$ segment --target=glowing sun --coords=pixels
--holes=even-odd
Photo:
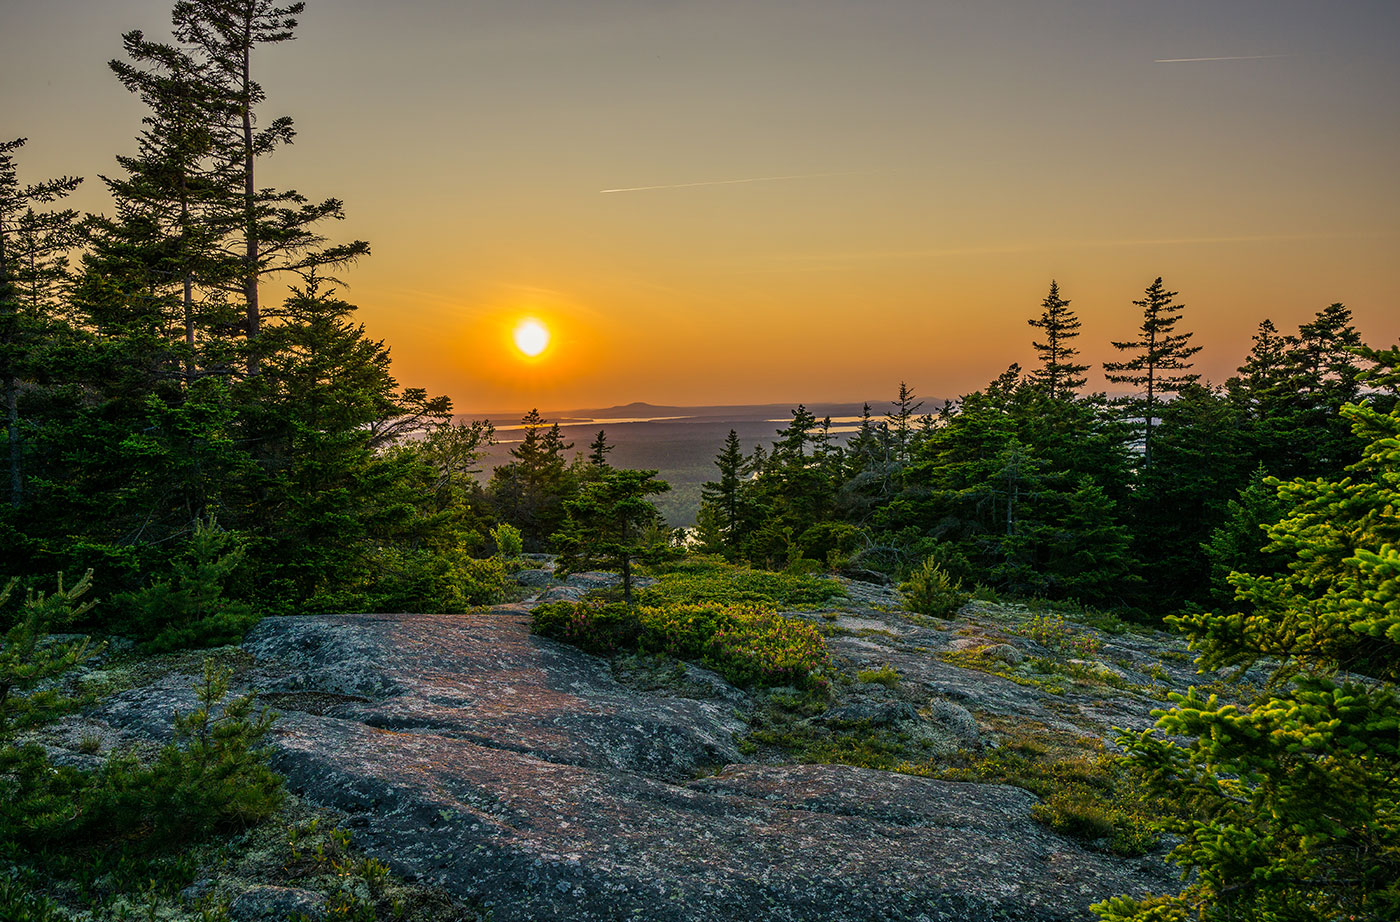
[[[538,356],[546,349],[550,340],[549,330],[539,321],[532,319],[524,319],[515,328],[513,334],[514,343],[521,353],[530,357]]]

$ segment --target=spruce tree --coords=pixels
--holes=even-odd
[[[702,485],[702,510],[705,510],[727,556],[735,556],[744,538],[743,508],[745,503],[744,453],[736,430],[731,429],[724,445],[714,462],[718,470],[718,480]]]
[[[501,516],[521,530],[528,551],[542,551],[547,540],[564,521],[564,502],[573,496],[577,485],[566,464],[565,454],[573,445],[564,441],[557,423],[548,425],[535,408],[522,417],[523,437],[521,443],[509,451],[513,461],[495,469],[491,483],[490,494]]]
[[[1143,397],[1136,404],[1143,416],[1143,465],[1148,468],[1152,462],[1152,432],[1157,406],[1165,395],[1178,393],[1181,388],[1198,380],[1200,375],[1188,373],[1193,364],[1188,360],[1202,348],[1188,345],[1192,333],[1174,333],[1183,305],[1174,300],[1178,293],[1165,289],[1162,278],[1158,277],[1145,289],[1144,298],[1131,303],[1142,309],[1143,319],[1137,339],[1111,343],[1116,350],[1135,354],[1125,361],[1104,364],[1107,379],[1114,383],[1128,384],[1143,390]]]
[[[1268,529],[1269,550],[1287,559],[1287,573],[1235,573],[1229,578],[1243,606],[1170,619],[1190,636],[1200,670],[1272,664],[1276,674],[1240,706],[1193,689],[1159,717],[1155,730],[1124,734],[1118,739],[1154,796],[1184,809],[1165,817],[1178,842],[1171,855],[1187,874],[1185,891],[1146,899],[1119,897],[1094,907],[1103,919],[1118,922],[1169,920],[1394,920],[1400,913],[1400,809],[1395,790],[1400,771],[1400,613],[1400,524],[1394,515],[1396,484],[1400,479],[1400,415],[1351,406],[1344,412],[1367,447],[1344,479],[1269,480],[1285,507],[1283,518]]]
[[[1042,303],[1041,318],[1028,320],[1028,324],[1044,331],[1045,343],[1032,342],[1042,367],[1031,375],[1032,380],[1045,388],[1048,397],[1053,400],[1066,398],[1085,384],[1087,379],[1082,376],[1090,366],[1074,362],[1079,352],[1068,342],[1078,336],[1081,322],[1069,307],[1070,301],[1061,298],[1057,282],[1052,280],[1049,292]]]
[[[228,164],[219,159],[217,128],[230,106],[199,61],[183,48],[147,40],[139,30],[122,36],[128,61],[113,60],[108,65],[121,83],[148,107],[136,155],[115,158],[126,176],[103,177],[117,204],[117,219],[95,219],[92,229],[95,244],[108,255],[103,273],[114,274],[113,259],[142,259],[154,267],[149,276],[156,296],[176,303],[174,325],[183,339],[183,369],[188,382],[200,365],[209,363],[226,372],[227,355],[202,362],[197,354],[206,333],[235,326],[237,317],[230,317],[220,290],[236,277],[238,264],[219,244],[230,231],[225,215],[230,177]]]
[[[610,468],[606,455],[617,447],[608,443],[605,430],[600,429],[593,442],[589,444],[588,462],[595,470],[602,471]]]
[[[271,0],[178,0],[172,14],[176,38],[198,57],[201,70],[218,90],[226,117],[214,127],[221,175],[227,177],[220,225],[229,229],[223,245],[239,262],[233,285],[242,298],[244,309],[243,330],[250,347],[247,359],[248,374],[257,373],[260,359],[256,343],[264,326],[258,283],[270,274],[340,266],[370,252],[365,241],[329,246],[314,226],[327,219],[343,219],[343,202],[333,198],[314,203],[294,190],[276,190],[258,184],[257,162],[281,145],[291,143],[296,133],[291,118],[282,116],[259,128],[257,110],[267,97],[254,76],[254,59],[258,47],[293,40],[303,2],[279,6]]]
[[[76,213],[69,211],[35,212],[33,206],[49,203],[69,195],[82,181],[79,177],[63,177],[28,185],[20,185],[13,153],[26,143],[25,137],[0,143],[0,383],[3,387],[6,416],[10,506],[20,508],[24,495],[24,472],[20,409],[20,377],[32,355],[38,319],[33,315],[55,264],[51,261],[63,251]],[[31,302],[26,308],[24,284],[27,272]]]
[[[582,485],[576,498],[565,501],[567,519],[555,539],[563,572],[599,565],[618,571],[622,575],[624,602],[632,603],[632,562],[659,559],[671,553],[669,545],[659,538],[662,534],[660,513],[646,497],[670,490],[668,483],[656,480],[656,470],[608,470],[600,480]]]
[[[893,440],[894,454],[894,462],[898,464],[908,463],[909,457],[909,448],[915,420],[923,402],[917,399],[913,390],[904,381],[900,381],[897,398],[893,403],[891,411],[886,417]]]

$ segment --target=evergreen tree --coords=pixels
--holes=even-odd
[[[1178,393],[1182,387],[1197,382],[1199,375],[1187,373],[1193,364],[1187,360],[1202,348],[1188,345],[1192,333],[1174,333],[1184,305],[1174,302],[1178,292],[1166,291],[1160,276],[1146,288],[1143,299],[1131,302],[1144,311],[1138,339],[1111,343],[1116,350],[1135,354],[1125,361],[1103,364],[1109,382],[1128,384],[1143,390],[1143,398],[1136,403],[1143,417],[1143,465],[1149,468],[1152,463],[1152,432],[1159,403],[1166,395]]]
[[[618,571],[622,575],[624,600],[629,605],[633,600],[632,562],[659,559],[672,554],[665,539],[660,514],[646,497],[670,490],[667,482],[655,480],[656,470],[608,470],[600,480],[582,485],[576,498],[566,501],[567,520],[555,538],[563,572],[601,566]]]
[[[1142,471],[1131,499],[1132,531],[1148,593],[1141,607],[1154,612],[1172,612],[1188,601],[1205,602],[1210,588],[1210,564],[1201,546],[1225,520],[1229,505],[1248,480],[1254,465],[1246,448],[1247,433],[1234,406],[1217,391],[1194,385],[1183,388],[1177,399],[1161,406],[1153,466]]]
[[[1069,397],[1076,390],[1085,385],[1087,379],[1082,376],[1090,366],[1074,362],[1079,352],[1068,342],[1078,336],[1081,322],[1069,307],[1070,301],[1061,298],[1056,280],[1052,280],[1049,292],[1042,303],[1041,318],[1028,320],[1028,324],[1044,331],[1045,343],[1032,342],[1041,363],[1040,369],[1032,374],[1032,380],[1044,387],[1051,400]]]
[[[894,449],[894,460],[896,464],[904,464],[908,462],[910,444],[918,411],[923,405],[922,400],[918,400],[913,390],[902,380],[899,384],[898,394],[886,419],[892,437]]]
[[[747,532],[745,462],[742,446],[736,431],[731,429],[724,445],[714,462],[718,470],[718,480],[703,484],[701,508],[707,516],[707,521],[713,528],[721,548],[727,556],[734,557],[745,540]]]
[[[616,446],[608,443],[605,430],[600,429],[593,442],[589,444],[588,463],[597,471],[611,469],[607,459],[607,454],[613,451]]]
[[[26,370],[26,360],[32,360],[38,324],[34,314],[54,267],[53,258],[64,250],[75,213],[71,211],[36,213],[32,206],[52,202],[68,195],[83,181],[79,178],[64,177],[21,186],[13,154],[28,140],[21,138],[0,143],[0,379],[5,403],[9,476],[8,481],[9,504],[18,509],[24,502],[24,472],[20,406],[20,377]]]
[[[496,468],[489,491],[501,517],[522,530],[527,551],[543,551],[549,537],[560,527],[565,517],[564,503],[574,495],[577,485],[566,464],[565,454],[573,445],[563,441],[558,424],[547,425],[537,409],[533,409],[522,418],[523,436],[521,443],[509,451],[514,461]]]
[[[246,368],[251,375],[259,370],[260,352],[255,345],[263,326],[259,281],[270,274],[340,266],[370,252],[364,240],[328,247],[315,226],[326,219],[343,219],[343,202],[334,198],[315,203],[293,190],[279,191],[258,184],[257,161],[296,136],[292,120],[284,115],[259,128],[256,112],[266,95],[254,76],[254,57],[258,46],[292,41],[304,3],[298,1],[281,7],[271,0],[178,0],[172,13],[176,38],[198,55],[201,71],[219,92],[226,118],[214,128],[221,176],[227,177],[221,226],[230,229],[223,246],[239,261],[234,284],[244,303],[243,332],[250,345]]]
[[[1172,696],[1175,706],[1159,718],[1155,731],[1123,735],[1119,740],[1155,796],[1183,808],[1169,823],[1179,842],[1171,856],[1189,874],[1184,892],[1142,900],[1120,897],[1095,907],[1103,919],[1124,922],[1195,918],[1207,920],[1392,920],[1400,913],[1400,812],[1394,780],[1400,776],[1400,695],[1400,620],[1395,603],[1400,587],[1400,527],[1394,514],[1395,487],[1400,478],[1400,416],[1352,406],[1345,412],[1368,447],[1342,480],[1272,481],[1288,511],[1268,532],[1269,548],[1289,559],[1286,574],[1233,574],[1230,579],[1247,610],[1185,615],[1172,620],[1191,637],[1201,670],[1271,661],[1279,665],[1274,679],[1242,707],[1196,691]]]

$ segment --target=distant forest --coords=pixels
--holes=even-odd
[[[1234,592],[1223,580],[1230,572],[1272,573],[1287,562],[1263,551],[1263,530],[1285,511],[1269,478],[1340,479],[1366,444],[1339,410],[1360,401],[1385,414],[1396,406],[1396,351],[1366,347],[1345,305],[1331,303],[1291,334],[1263,319],[1236,375],[1219,387],[1205,383],[1190,369],[1198,347],[1184,326],[1184,306],[1158,277],[1133,304],[1141,321],[1134,339],[1113,343],[1122,358],[1103,367],[1108,379],[1137,391],[1124,399],[1083,393],[1089,366],[1079,360],[1080,321],[1054,281],[1031,319],[1037,364],[1028,370],[1014,364],[984,388],[923,414],[921,400],[903,383],[888,415],[872,417],[868,405],[858,430],[843,446],[833,442],[830,420],[817,420],[800,405],[769,450],[745,454],[734,434],[716,457],[717,479],[706,485],[697,531],[703,548],[767,567],[826,567],[900,577],[930,557],[954,579],[1012,596],[1067,600],[1154,617],[1190,606],[1230,605]]]

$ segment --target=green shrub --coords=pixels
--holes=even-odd
[[[50,632],[55,628],[66,627],[94,606],[94,601],[78,602],[90,588],[93,572],[89,571],[75,585],[65,588],[62,574],[58,574],[57,591],[51,594],[28,592],[10,626],[0,638],[0,737],[17,725],[33,724],[41,721],[65,704],[65,700],[53,687],[41,688],[43,683],[60,675],[87,658],[89,654],[87,638],[51,643]],[[7,603],[18,581],[12,578],[0,591],[0,609]]]
[[[737,685],[822,687],[831,660],[820,633],[811,625],[760,607],[711,603],[635,607],[616,602],[556,602],[537,606],[532,615],[533,633],[570,643],[588,652],[605,655],[627,650],[659,653],[704,664]]]
[[[933,617],[950,618],[970,599],[969,593],[963,592],[959,581],[954,581],[947,572],[933,557],[929,557],[920,567],[911,572],[907,580],[899,585],[899,589],[909,610]]]
[[[410,550],[383,548],[376,554],[377,578],[359,607],[372,610],[429,613],[463,613],[475,606],[495,603],[504,598],[509,576],[505,562],[500,558],[474,559],[464,551],[435,552],[426,549]]]
[[[735,567],[713,558],[688,557],[681,562],[656,569],[656,581],[637,593],[639,604],[651,606],[713,602],[728,604],[752,603],[785,608],[821,606],[844,596],[845,590],[834,580],[807,574],[784,573]]]
[[[858,682],[865,683],[880,684],[893,689],[899,684],[900,674],[895,668],[885,665],[878,669],[864,670],[858,671],[856,677]]]
[[[560,601],[537,606],[532,613],[531,631],[536,634],[574,645],[587,652],[600,655],[607,655],[622,650],[635,650],[642,633],[642,623],[635,608],[619,602],[575,602]]]
[[[519,529],[508,523],[502,523],[490,529],[490,534],[496,548],[496,557],[506,561],[513,561],[520,557],[523,552],[523,536]]]
[[[641,615],[644,628],[643,647],[656,652],[666,652],[681,658],[696,659],[718,672],[735,685],[769,687],[788,685],[802,686],[823,685],[826,680],[822,674],[831,663],[824,640],[813,625],[762,608],[708,604],[643,608]]]
[[[247,541],[243,534],[222,530],[213,519],[197,522],[194,533],[181,551],[170,560],[171,577],[153,581],[148,587],[114,596],[113,603],[123,612],[132,630],[154,651],[167,651],[192,647],[208,647],[237,642],[257,620],[253,607],[246,602],[226,597],[228,585],[244,565]]]
[[[50,764],[39,746],[0,748],[0,840],[32,849],[100,848],[119,844],[149,851],[170,847],[217,830],[250,825],[271,815],[280,805],[283,795],[281,779],[268,768],[263,741],[276,715],[264,710],[255,714],[253,695],[235,698],[220,706],[228,692],[229,672],[206,662],[195,710],[175,717],[175,741],[165,746],[149,766],[128,755],[115,755],[97,772],[88,773]]]

